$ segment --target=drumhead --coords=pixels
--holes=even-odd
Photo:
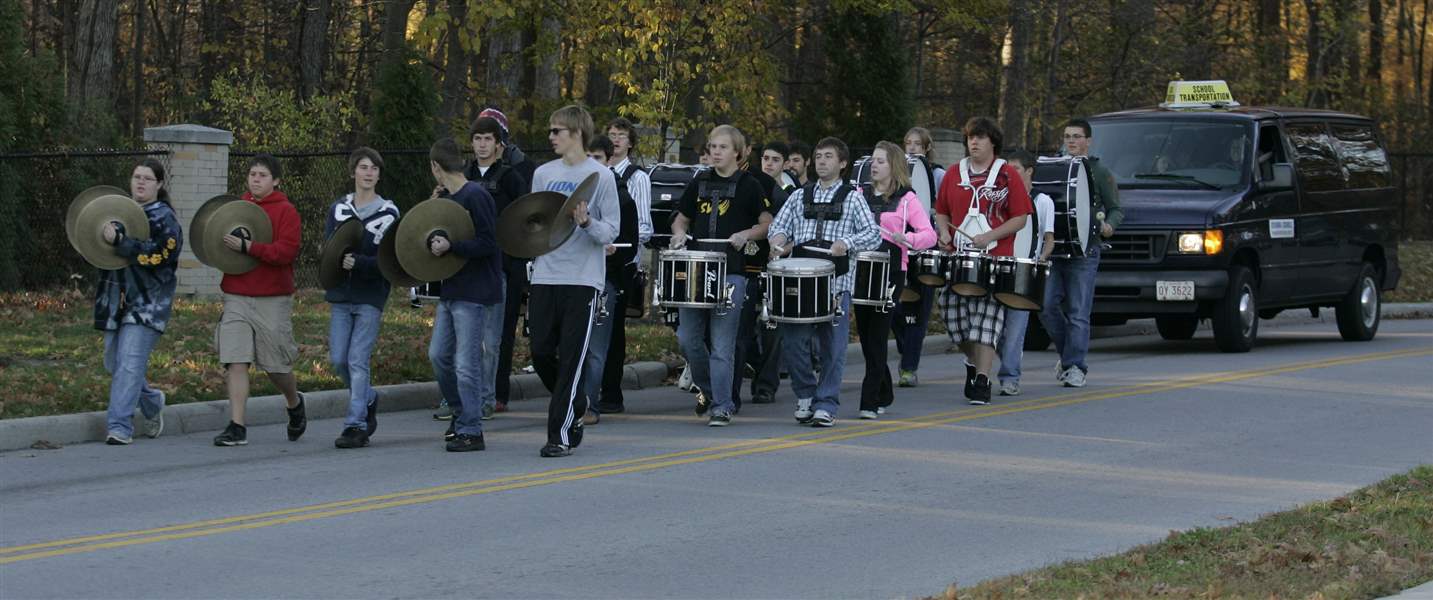
[[[726,256],[725,252],[720,252],[693,250],[663,250],[658,253],[661,260],[684,260],[707,261],[718,261],[725,262]]]
[[[881,251],[860,251],[855,254],[856,259],[860,261],[889,262],[890,256],[887,251]]]
[[[835,270],[833,262],[827,260],[810,258],[787,258],[769,262],[767,268],[772,275],[796,275],[805,276],[812,275],[817,276],[834,274]]]

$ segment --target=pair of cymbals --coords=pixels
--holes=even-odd
[[[472,240],[477,236],[470,212],[455,201],[444,198],[432,198],[419,203],[393,225],[381,241],[378,258],[380,270],[392,284],[407,287],[448,278],[458,273],[468,260],[451,251],[436,257],[431,250],[431,242],[436,235],[446,237],[451,245]]]
[[[322,245],[318,269],[319,280],[325,291],[339,286],[347,279],[350,271],[343,269],[342,265],[345,255],[356,252],[362,243],[364,230],[361,219],[351,218],[340,224]]]
[[[131,263],[131,258],[118,255],[114,245],[104,240],[103,231],[107,224],[116,223],[125,237],[143,240],[150,238],[149,223],[143,209],[120,189],[112,186],[95,186],[78,194],[68,208],[65,223],[68,240],[88,263],[102,270],[116,270],[124,268]]]
[[[259,243],[271,243],[273,238],[272,224],[267,215],[257,204],[229,194],[212,197],[203,204],[192,219],[189,227],[190,247],[200,262],[228,274],[236,275],[246,273],[258,266],[258,260],[250,255],[231,250],[223,243],[224,236],[232,234]]]
[[[576,188],[570,196],[564,197],[560,192],[548,191],[539,191],[522,196],[508,205],[497,218],[497,243],[506,254],[520,258],[535,258],[554,250],[567,241],[576,229],[576,224],[572,216],[573,210],[579,202],[590,202],[599,180],[598,174],[594,172],[586,177]]]

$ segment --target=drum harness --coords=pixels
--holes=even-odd
[[[719,218],[722,213],[720,205],[723,200],[728,201],[729,205],[735,200],[739,183],[746,172],[739,170],[732,177],[720,182],[712,180],[714,169],[708,169],[698,174],[696,181],[698,185],[697,196],[709,202],[710,210],[708,214],[708,239],[717,239],[721,237],[718,232]],[[713,296],[724,298],[715,309],[716,315],[725,315],[733,307],[732,298],[735,286],[722,282],[705,281],[706,286],[716,285],[718,289],[712,290]],[[742,254],[754,255],[756,250],[755,242],[748,242],[742,249]],[[723,250],[730,252],[729,248]],[[711,271],[707,271],[709,277]]]
[[[957,229],[968,238],[961,246],[974,247],[969,242],[970,237],[992,231],[988,218],[980,209],[980,199],[982,190],[994,190],[996,178],[1007,161],[998,158],[994,160],[982,185],[976,186],[971,184],[971,174],[969,168],[970,161],[968,157],[961,160],[959,167],[961,179],[960,186],[971,191],[971,201],[966,217]],[[987,251],[997,244],[992,242],[983,249]],[[989,210],[994,211],[993,200]]]

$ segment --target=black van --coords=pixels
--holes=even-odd
[[[1400,277],[1397,249],[1399,195],[1394,187],[1386,154],[1370,118],[1336,112],[1306,109],[1241,107],[1198,110],[1141,109],[1100,115],[1090,119],[1094,132],[1090,151],[1116,178],[1126,219],[1104,248],[1096,283],[1092,320],[1097,324],[1112,324],[1153,316],[1164,339],[1190,339],[1201,319],[1211,319],[1217,347],[1224,352],[1246,352],[1255,344],[1259,318],[1271,318],[1282,310],[1335,308],[1340,335],[1347,340],[1372,340],[1380,323],[1381,291],[1395,289]]]

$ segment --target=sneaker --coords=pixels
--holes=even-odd
[[[878,407],[876,411],[878,415],[882,415],[887,413],[887,407],[883,406],[882,407]]]
[[[583,440],[585,428],[582,422],[579,421],[568,429],[568,438],[570,442],[570,448],[573,449],[580,446]]]
[[[303,393],[299,391],[298,396],[298,405],[293,408],[287,409],[289,420],[287,427],[287,433],[289,441],[297,441],[303,434],[306,430],[307,423],[305,407],[305,397]]]
[[[731,416],[724,413],[714,411],[708,422],[708,427],[725,427],[731,423]]]
[[[503,401],[496,401],[494,408],[494,413],[504,413],[508,411],[507,402]]]
[[[834,425],[835,419],[831,413],[823,409],[815,411],[811,420],[812,427],[831,427]]]
[[[152,418],[143,418],[141,429],[143,435],[151,439],[159,437],[164,429],[164,424],[163,413],[161,409],[161,412],[157,414]]]
[[[558,444],[548,443],[540,451],[540,457],[564,457],[572,454],[572,448]]]
[[[454,439],[447,442],[445,447],[448,452],[458,452],[481,451],[485,450],[485,442],[482,434],[475,435],[465,434],[459,434]]]
[[[859,411],[859,418],[863,420],[874,420],[878,419],[879,409],[875,410],[863,410]]]
[[[247,444],[246,427],[231,421],[226,427],[224,431],[213,439],[215,446],[241,446]]]
[[[1086,373],[1077,367],[1073,366],[1065,371],[1061,379],[1065,387],[1078,388],[1086,387]]]
[[[456,424],[455,420],[450,420],[448,427],[444,435],[444,441],[452,441],[456,436]]]
[[[346,427],[335,441],[335,447],[341,449],[361,448],[367,446],[369,442],[369,437],[368,433],[356,427]]]
[[[451,420],[453,417],[453,411],[451,406],[447,402],[442,402],[433,414],[433,420]]]
[[[529,374],[535,373],[535,366],[530,364],[521,369],[522,373]]]
[[[108,445],[128,445],[132,443],[132,437],[118,432],[110,432],[107,436],[105,442]]]
[[[481,420],[491,420],[496,411],[495,405],[484,404],[482,410]]]
[[[584,426],[589,426],[598,424],[600,421],[600,413],[593,411],[586,411],[581,419]]]
[[[710,401],[705,397],[703,393],[699,392],[696,395],[696,403],[694,409],[695,415],[700,416],[705,415],[710,407]]]
[[[614,414],[623,413],[626,407],[622,404],[609,403],[605,401],[601,401],[598,405],[598,411],[603,414]]]
[[[764,393],[753,394],[751,401],[752,404],[770,404],[775,403],[774,395]]]
[[[801,424],[806,424],[810,422],[814,415],[811,409],[812,399],[797,399],[797,407],[794,413],[795,420]]]
[[[677,381],[677,387],[683,391],[692,392],[697,391],[691,374],[691,370],[689,365],[683,367],[683,369]]]
[[[968,396],[970,405],[985,405],[989,404],[991,396],[991,385],[988,378],[985,374],[977,374],[970,384],[973,393]]]
[[[916,372],[914,371],[901,370],[899,376],[898,387],[918,387],[918,378]]]
[[[1020,387],[1018,381],[1007,381],[1001,382],[999,395],[1003,396],[1016,396],[1020,395]]]
[[[974,382],[977,374],[976,369],[972,364],[967,361],[964,364],[966,376],[965,378],[964,395],[967,399],[971,399],[975,393]]]
[[[370,437],[376,433],[377,423],[378,397],[375,392],[375,399],[367,405],[365,422],[366,428],[366,435]]]
[[[1054,365],[1055,377],[1057,381],[1063,383],[1064,379],[1065,373],[1064,369],[1060,360],[1057,360]]]

